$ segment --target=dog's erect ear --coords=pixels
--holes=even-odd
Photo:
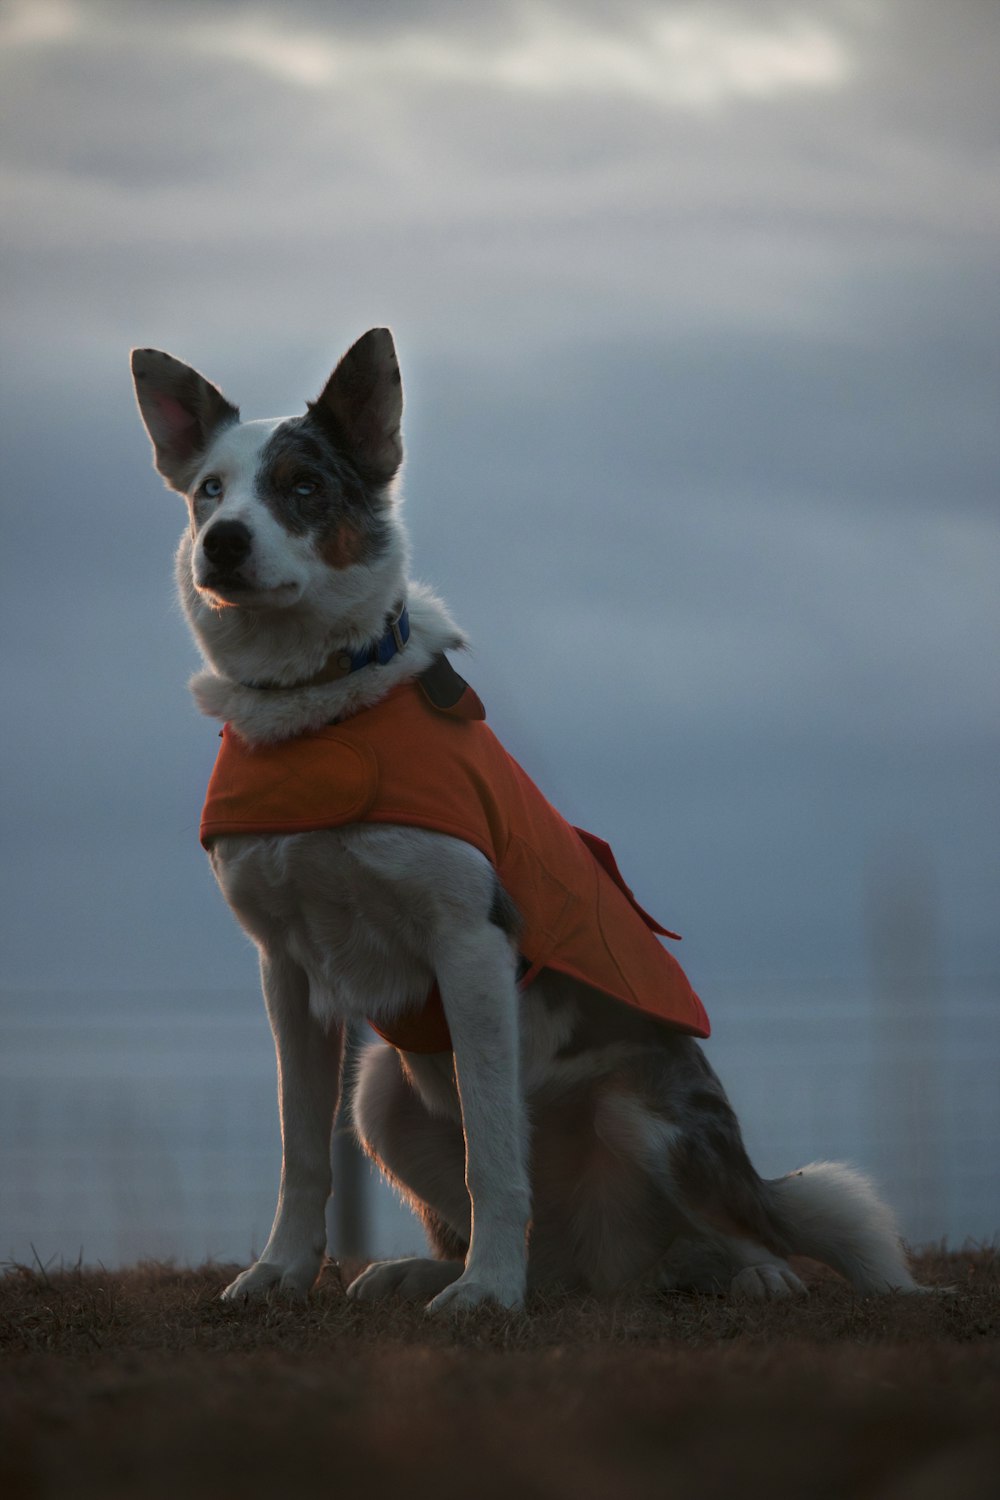
[[[131,366],[140,413],[153,446],[155,466],[170,487],[185,493],[198,468],[201,457],[218,428],[240,420],[238,408],[228,402],[219,390],[196,371],[168,354],[152,349],[134,349],[131,354]]]
[[[363,477],[376,484],[387,484],[396,473],[402,460],[401,419],[403,402],[400,372],[391,333],[387,328],[374,328],[364,334],[341,359],[317,401],[310,403],[310,410],[329,426],[338,444],[351,459]]]

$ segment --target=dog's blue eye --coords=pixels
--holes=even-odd
[[[201,486],[202,492],[207,498],[217,498],[222,494],[223,488],[222,482],[218,478],[213,476],[206,479]]]
[[[296,495],[304,497],[315,493],[317,486],[315,482],[304,480],[299,480],[293,487],[293,491]]]

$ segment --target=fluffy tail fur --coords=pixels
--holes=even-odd
[[[870,1180],[863,1174],[838,1162],[815,1162],[779,1179],[761,1183],[769,1214],[780,1228],[789,1250],[832,1266],[861,1293],[916,1292],[924,1290],[911,1277],[893,1213],[880,1198]]]

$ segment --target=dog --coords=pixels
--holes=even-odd
[[[326,1256],[325,1207],[331,1188],[330,1139],[341,1087],[344,1024],[367,1018],[383,1034],[361,1054],[353,1096],[353,1124],[365,1151],[423,1221],[432,1255],[372,1263],[347,1289],[360,1302],[399,1294],[448,1315],[486,1303],[517,1309],[530,1289],[613,1293],[630,1282],[764,1299],[803,1293],[789,1254],[826,1262],[862,1294],[916,1290],[891,1213],[864,1176],[842,1164],[817,1162],[776,1180],[761,1180],[749,1160],[733,1110],[700,1045],[703,1013],[677,966],[661,971],[674,1010],[630,1003],[641,988],[658,987],[659,927],[639,912],[605,845],[562,824],[560,854],[631,937],[597,934],[606,919],[579,905],[576,942],[616,961],[606,968],[563,956],[549,928],[563,921],[563,874],[548,881],[556,907],[533,906],[546,872],[515,870],[475,831],[495,813],[437,812],[436,800],[451,798],[454,775],[417,742],[438,709],[446,745],[485,744],[479,700],[446,659],[467,642],[436,594],[410,579],[396,484],[402,459],[402,384],[391,332],[372,328],[349,349],[303,416],[246,422],[218,388],[177,358],[149,348],[131,352],[136,395],[160,476],[186,498],[190,517],[175,560],[180,599],[206,665],[190,684],[200,710],[227,726],[202,831],[217,883],[260,954],[263,992],[276,1043],[283,1156],[275,1221],[261,1256],[221,1293],[227,1301],[308,1294]],[[372,784],[392,760],[439,766],[437,791],[395,793],[369,817]],[[331,790],[314,790],[315,757],[337,762]],[[408,1045],[406,1026],[426,1013],[432,1023],[422,1042]],[[633,962],[649,965],[642,980],[604,979]],[[526,836],[550,815],[532,804],[525,815]],[[274,808],[290,785],[302,792],[298,803]],[[317,797],[333,807],[310,826]],[[527,779],[509,759],[497,775]],[[365,743],[368,724],[384,727],[383,739]]]

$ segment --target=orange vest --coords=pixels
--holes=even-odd
[[[700,1038],[709,1035],[709,1019],[680,966],[653,934],[675,937],[640,908],[621,876],[607,843],[566,823],[488,729],[480,701],[467,685],[459,702],[448,709],[433,706],[417,682],[407,682],[373,706],[344,721],[278,744],[250,747],[226,725],[204,805],[200,833],[204,846],[221,835],[297,833],[366,821],[420,827],[453,836],[479,849],[490,861],[521,916],[520,949],[529,967],[520,980],[523,987],[544,968],[556,969]],[[374,1027],[391,1044],[414,1053],[450,1050],[451,1042],[436,985],[423,1007]]]

